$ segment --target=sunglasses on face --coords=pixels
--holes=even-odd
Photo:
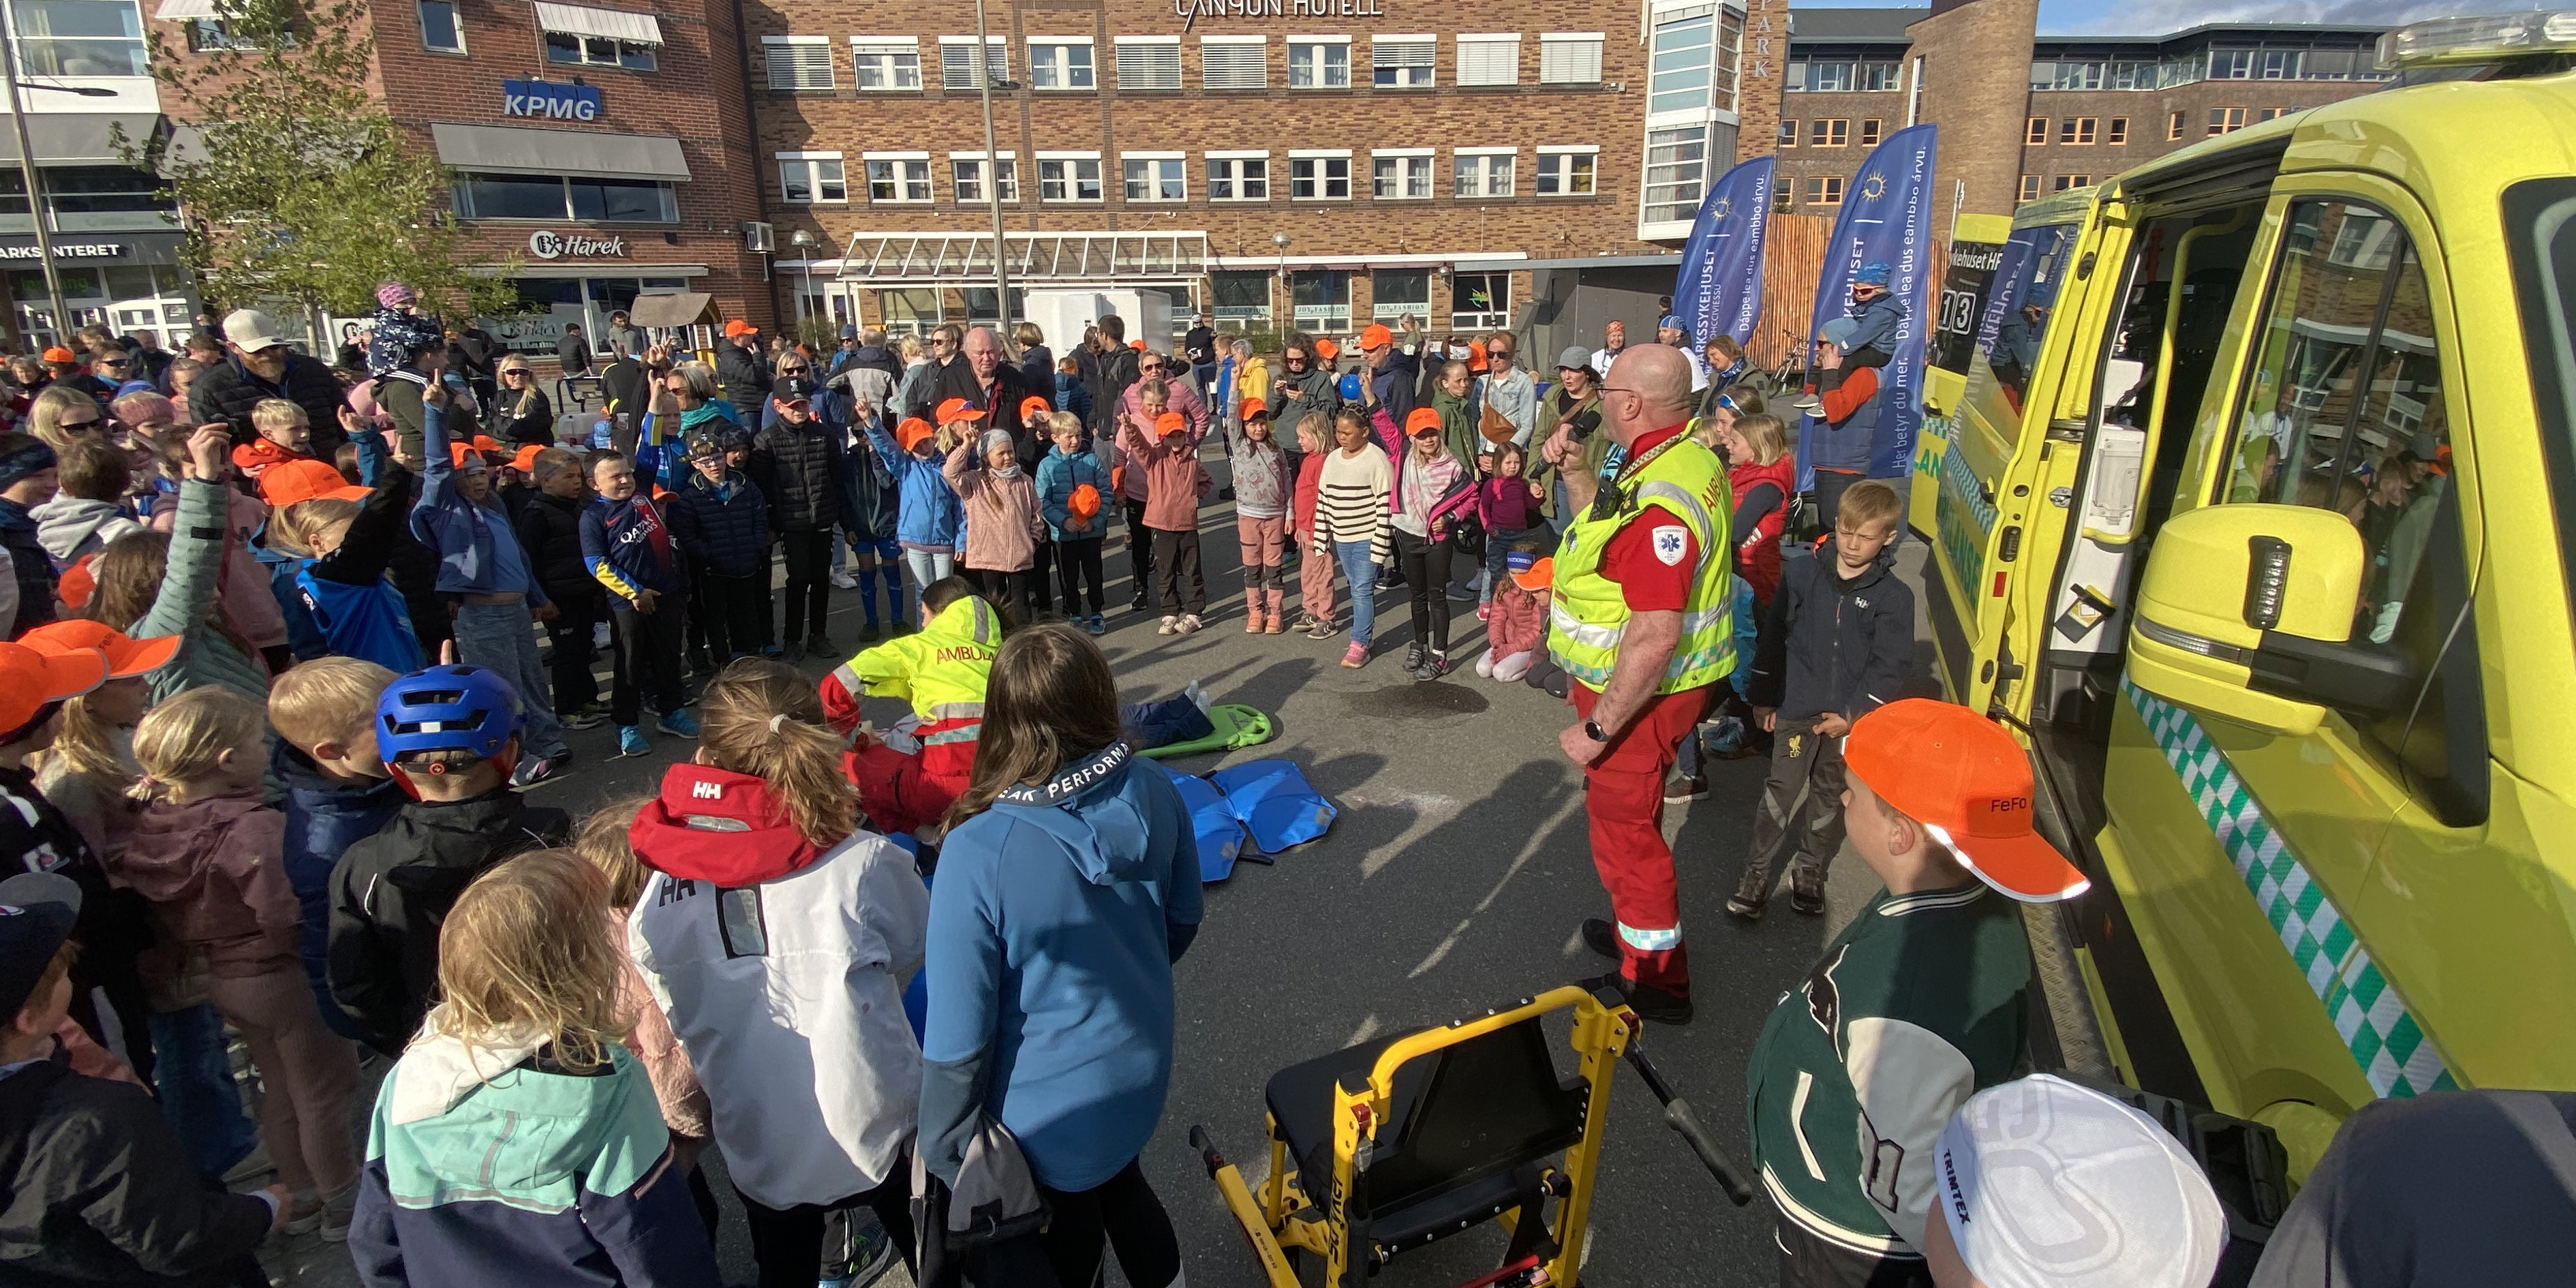
[[[103,430],[102,420],[98,416],[83,420],[61,420],[57,422],[58,428],[65,431]]]

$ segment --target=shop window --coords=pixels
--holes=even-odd
[[[1427,88],[1435,84],[1437,44],[1435,36],[1376,36],[1371,39],[1373,86],[1384,89]]]
[[[43,183],[51,217],[48,228],[60,232],[152,231],[171,227],[177,204],[161,195],[161,180],[147,172],[113,166],[43,166]],[[0,231],[32,232],[23,172],[13,166],[0,171]]]
[[[1540,84],[1595,85],[1602,80],[1602,61],[1605,35],[1597,33],[1546,33],[1541,35]]]
[[[1396,153],[1377,153],[1373,155],[1373,197],[1378,200],[1405,200],[1428,199],[1433,195],[1433,153],[1427,149],[1414,152]]]
[[[616,68],[630,71],[651,72],[657,69],[657,47],[640,42],[566,32],[548,31],[544,33],[548,62],[557,65]]]
[[[1702,124],[1677,128],[1649,130],[1646,140],[1641,223],[1659,223],[1694,220],[1708,184],[1708,127]]]
[[[769,90],[790,92],[829,90],[834,88],[833,56],[828,38],[820,36],[763,36],[762,40]]]
[[[2041,196],[2043,177],[2035,174],[2020,175],[2018,201],[2025,203],[2036,200]]]
[[[1272,317],[1271,283],[1274,277],[1268,270],[1254,271],[1216,271],[1209,274],[1212,315],[1217,325],[1242,324],[1267,325]]]
[[[993,201],[984,186],[985,158],[951,158],[954,200],[961,205],[973,204],[984,205]],[[1002,205],[1017,205],[1020,199],[1017,187],[1015,159],[1005,154],[996,160],[999,174],[999,195]]]
[[[2105,136],[2105,143],[2112,146],[2126,145],[2128,139],[2129,119],[2125,117],[2114,117],[2109,120]]]
[[[1079,41],[1063,40],[1044,41],[1032,40],[1029,45],[1030,86],[1036,90],[1090,90],[1096,88],[1092,44],[1087,39]]]
[[[1138,156],[1132,154],[1122,158],[1124,200],[1131,202],[1177,202],[1186,200],[1185,160],[1181,155]]]
[[[1869,118],[1861,121],[1858,136],[1858,145],[1866,147],[1876,146],[1880,141],[1883,125],[1879,118]]]
[[[1597,148],[1554,148],[1543,146],[1538,149],[1534,191],[1539,196],[1560,195],[1595,195]]]
[[[1511,197],[1514,191],[1514,152],[1506,150],[1494,152],[1460,152],[1455,156],[1454,175],[1454,196],[1464,199]]]
[[[1519,36],[1515,34],[1461,35],[1457,37],[1457,84],[1461,86],[1508,86],[1517,84],[1518,74]]]
[[[1451,283],[1452,309],[1450,319],[1450,329],[1461,332],[1505,329],[1510,326],[1509,275],[1505,273],[1486,274],[1456,274]]]
[[[943,89],[950,91],[978,91],[981,87],[978,77],[979,72],[986,72],[994,84],[999,85],[1009,78],[1007,46],[1003,37],[988,37],[982,57],[978,56],[975,39],[971,36],[939,37]]]
[[[562,220],[615,223],[671,223],[678,219],[674,185],[663,181],[460,173],[452,189],[458,216],[471,220]]]
[[[2247,109],[2243,107],[2223,107],[2209,109],[2207,121],[2207,136],[2215,137],[2241,130],[2247,123]]]
[[[1373,321],[1394,325],[1408,315],[1418,319],[1429,315],[1430,273],[1426,270],[1402,270],[1380,269],[1372,273]]]
[[[1294,326],[1307,332],[1338,333],[1350,330],[1350,285],[1352,274],[1344,270],[1304,270],[1296,273],[1291,284]]]
[[[1804,201],[1808,206],[1838,206],[1843,200],[1844,178],[1837,176],[1816,176],[1806,179]]]
[[[576,221],[614,223],[669,223],[677,221],[676,193],[673,185],[667,182],[574,177],[565,181],[571,200],[571,217]]]
[[[1350,38],[1290,37],[1287,44],[1289,89],[1347,89],[1351,86]]]
[[[1213,201],[1264,201],[1269,200],[1267,158],[1265,154],[1209,154],[1206,165],[1208,200]]]
[[[1115,64],[1118,90],[1123,91],[1169,91],[1182,89],[1181,57],[1178,37],[1121,37],[1115,43]]]
[[[2026,125],[2025,142],[2027,146],[2040,146],[2048,143],[2050,136],[2050,118],[2035,116],[2029,118]]]
[[[852,36],[851,43],[854,65],[854,83],[859,90],[881,92],[918,90],[922,88],[921,61],[918,39],[913,37],[870,37]]]
[[[817,155],[781,157],[780,164],[783,200],[789,203],[842,202],[848,200],[844,162],[837,153],[826,157]]]
[[[1038,166],[1041,201],[1053,203],[1095,203],[1103,200],[1101,162],[1096,156],[1053,158],[1040,156]]]
[[[936,289],[882,289],[877,292],[883,324],[890,335],[926,336],[942,322],[940,292]]]
[[[920,204],[932,201],[932,189],[929,162],[926,156],[907,157],[870,157],[865,160],[870,202],[877,204]]]
[[[418,0],[417,11],[424,47],[430,51],[462,55],[467,52],[458,5],[452,0]],[[22,43],[22,60],[31,72],[35,70],[35,59],[26,53]]]
[[[1203,89],[1209,90],[1255,90],[1267,88],[1266,37],[1244,37],[1202,36],[1200,40]]]
[[[2098,117],[2076,117],[2061,119],[2058,139],[2059,143],[2073,145],[2093,145],[2096,141],[2099,125]]]
[[[1849,145],[1849,120],[1845,118],[1819,118],[1811,121],[1808,140],[1810,147],[1844,147]]]

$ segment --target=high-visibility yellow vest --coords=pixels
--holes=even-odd
[[[1684,608],[1681,635],[1655,693],[1667,694],[1712,684],[1731,674],[1736,662],[1731,618],[1732,588],[1729,530],[1731,500],[1725,468],[1712,450],[1684,437],[1623,481],[1631,500],[1618,514],[1595,520],[1586,508],[1567,529],[1555,559],[1548,645],[1552,659],[1571,676],[1597,689],[1608,683],[1630,615],[1618,584],[1600,575],[1599,564],[1612,537],[1631,520],[1654,523],[1654,517],[1639,517],[1641,509],[1661,509],[1687,528],[1697,545],[1696,563]]]
[[[926,621],[921,631],[864,650],[836,669],[835,676],[853,698],[863,695],[906,699],[924,723],[941,726],[923,735],[925,745],[951,741],[974,741],[979,735],[990,669],[1001,643],[999,620],[990,604],[975,595],[958,599]]]

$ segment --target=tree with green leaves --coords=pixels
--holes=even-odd
[[[150,37],[151,68],[177,118],[197,133],[178,147],[167,137],[116,140],[128,163],[159,174],[180,207],[186,259],[215,310],[290,299],[317,325],[319,311],[351,316],[374,309],[377,284],[398,279],[418,290],[425,308],[497,315],[516,310],[508,262],[497,275],[468,275],[461,259],[480,256],[440,214],[450,206],[450,176],[368,91],[373,50],[364,0],[217,0],[220,22],[203,25],[205,52],[172,47],[157,30]]]

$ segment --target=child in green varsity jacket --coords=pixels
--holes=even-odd
[[[1833,941],[1802,983],[1780,997],[1751,1055],[1747,1096],[1756,1168],[1777,1212],[1782,1284],[1930,1284],[1921,1250],[1935,1186],[1934,1145],[1952,1114],[1976,1091],[2007,1079],[2023,1052],[2030,957],[2015,902],[2069,899],[2086,889],[2085,878],[2031,829],[2032,776],[2025,754],[2007,733],[1962,706],[1909,698],[1878,708],[1853,723],[1844,752],[1849,775],[1844,797],[1850,845],[1886,885]]]

